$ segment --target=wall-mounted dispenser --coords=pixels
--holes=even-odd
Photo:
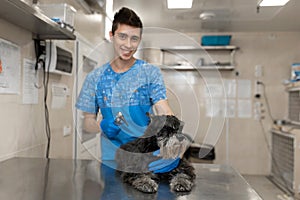
[[[73,62],[73,55],[71,51],[62,46],[59,46],[56,42],[52,41],[46,41],[46,48],[45,67],[45,71],[50,71],[48,72],[55,73],[65,75],[70,75],[72,74]]]

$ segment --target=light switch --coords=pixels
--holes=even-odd
[[[65,125],[63,128],[63,136],[65,137],[71,134],[71,126],[69,125]]]

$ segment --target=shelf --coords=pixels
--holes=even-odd
[[[295,81],[297,82],[292,82],[284,83],[285,90],[289,92],[296,91],[300,91],[300,81]]]
[[[238,50],[239,48],[240,47],[232,46],[202,46],[203,49],[208,50]]]
[[[162,62],[163,64],[161,68],[165,70],[169,70],[173,69],[178,70],[229,70],[234,70],[234,58],[235,50],[239,49],[238,47],[230,45],[231,46],[204,46],[200,47],[188,46],[176,46],[165,48],[161,48],[162,56]],[[209,51],[229,51],[225,53],[231,53],[227,55],[231,56],[230,57],[230,60],[227,65],[223,64],[223,65],[214,64],[216,65],[205,65],[196,67],[191,65],[186,66],[182,65],[164,65],[165,55],[163,54],[167,53],[172,54],[176,52],[174,51],[182,51],[182,53],[189,53],[192,51],[204,51],[202,52]]]
[[[290,123],[294,125],[299,126],[300,126],[300,122],[298,121],[293,121],[293,119]],[[299,127],[299,128],[300,128],[300,127]]]
[[[276,129],[272,128],[271,131],[273,133],[277,133],[275,134],[281,135],[287,137],[294,138],[294,134],[291,134],[291,133]]]
[[[65,28],[62,28],[60,25],[53,21],[45,15],[40,12],[38,8],[35,8],[20,0],[0,0],[0,18],[6,20],[11,23],[23,28],[33,33],[33,39],[56,39],[73,40],[77,38],[72,32]]]
[[[161,65],[163,66],[158,66],[163,70],[234,70],[234,66],[204,66],[198,67],[183,65],[176,65],[170,66],[172,65],[167,66],[165,65]]]
[[[288,87],[287,88],[286,87],[287,91],[291,92],[296,91],[300,91],[300,86],[291,86],[293,87]]]
[[[300,86],[298,87],[289,88],[288,91],[300,91]]]
[[[239,49],[238,47],[234,46],[203,46],[199,47],[187,46],[177,46],[175,47],[165,48],[161,48],[161,51],[192,51],[215,50],[235,50]]]

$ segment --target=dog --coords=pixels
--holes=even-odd
[[[182,132],[183,124],[177,117],[170,115],[153,115],[147,114],[150,118],[150,122],[145,131],[143,136],[140,137],[135,140],[120,146],[116,153],[117,169],[123,182],[144,193],[153,193],[157,192],[159,183],[161,181],[168,181],[170,186],[171,191],[178,192],[190,192],[194,184],[194,180],[196,176],[194,172],[194,167],[182,156],[184,151],[178,156],[181,158],[177,167],[169,172],[163,173],[154,173],[148,170],[149,163],[162,158],[174,158],[179,155],[172,155],[179,150],[186,150],[191,141]],[[153,152],[160,149],[160,156],[153,156]]]

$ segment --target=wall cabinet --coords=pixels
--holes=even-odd
[[[39,9],[29,5],[23,1],[19,0],[0,0],[0,18],[1,18],[9,22],[25,29],[33,33],[33,38],[42,40],[47,39],[56,39],[73,40],[77,37],[68,29],[62,27],[42,13]]]
[[[162,56],[162,69],[190,70],[200,69],[201,70],[209,70],[213,69],[226,70],[233,70],[235,67],[234,57],[236,52],[239,48],[235,46],[203,46],[198,48],[192,47],[179,46],[177,47],[165,48],[161,48]],[[172,63],[173,60],[177,60],[176,62]],[[178,61],[178,58],[181,58],[181,61]]]

